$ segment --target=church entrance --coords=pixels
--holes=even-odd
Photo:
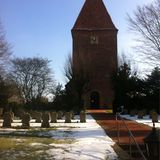
[[[98,92],[92,92],[90,96],[90,104],[91,108],[96,109],[100,108],[99,107],[99,103],[100,99],[99,101],[100,97]]]

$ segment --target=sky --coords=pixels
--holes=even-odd
[[[65,79],[63,74],[63,70],[66,59],[68,55],[72,53],[72,41],[71,30],[82,7],[85,1],[86,0],[0,0],[0,19],[2,22],[4,29],[6,33],[6,38],[8,42],[12,45],[13,56],[18,57],[32,57],[37,56],[47,58],[51,61],[51,67],[53,68],[55,79],[59,82],[63,84],[65,83]],[[123,52],[129,55],[133,54],[133,47],[135,36],[129,31],[128,26],[127,18],[127,13],[132,16],[134,11],[138,5],[143,6],[141,5],[148,4],[154,0],[103,0],[110,15],[115,25],[119,30],[118,35],[118,52],[121,53]]]

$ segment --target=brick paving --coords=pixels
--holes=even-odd
[[[117,135],[117,124],[116,119],[114,114],[110,114],[106,113],[106,110],[87,110],[94,118],[97,122],[104,130],[109,137],[112,138],[113,141],[118,142]],[[143,139],[151,132],[152,128],[146,125],[135,122],[136,121],[128,120],[126,119],[125,121],[128,127],[132,133],[135,138],[136,142],[140,145],[143,145]],[[127,130],[123,123],[119,119],[120,134],[120,146],[124,149],[128,147],[125,147],[130,145],[129,144],[129,135]],[[126,146],[124,147],[124,148],[121,146]]]

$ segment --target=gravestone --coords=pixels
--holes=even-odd
[[[2,127],[9,127],[10,129],[11,125],[12,121],[13,121],[12,116],[10,112],[5,112],[3,116],[3,123]]]
[[[0,116],[2,116],[3,112],[3,108],[0,108]]]
[[[71,119],[74,119],[74,112],[72,110],[70,113],[71,115]]]
[[[138,111],[138,119],[143,119],[144,113],[143,111]]]
[[[134,109],[130,111],[130,116],[132,117],[136,115],[138,113],[136,109]]]
[[[143,116],[146,116],[147,115],[147,111],[148,110],[144,109],[141,111],[143,112]]]
[[[124,116],[126,114],[128,114],[128,110],[126,109],[124,109],[123,112]]]
[[[150,117],[151,119],[152,117],[152,113],[156,112],[155,111],[154,108],[152,111],[151,109],[149,113]]]
[[[44,128],[49,128],[50,126],[49,119],[50,121],[50,114],[48,113],[43,113],[42,116],[42,122],[41,127]]]
[[[18,118],[19,116],[21,120],[22,119],[24,114],[25,114],[24,110],[20,109],[18,109],[19,110],[16,110],[15,114]]]
[[[36,124],[37,123],[41,123],[42,119],[42,113],[40,112],[35,112],[34,115]]]
[[[10,113],[12,118],[12,123],[14,118],[14,113],[12,111],[8,112]]]
[[[37,111],[30,111],[30,116],[31,114],[32,119],[36,119],[37,113]]]
[[[81,111],[80,114],[80,122],[82,123],[86,122],[86,115],[85,111]]]
[[[158,122],[158,116],[157,112],[152,112],[151,114],[152,122]]]
[[[63,115],[62,111],[58,111],[57,119],[62,119]]]
[[[30,122],[31,118],[29,113],[24,113],[22,119],[22,128],[29,128],[30,126]]]
[[[57,121],[57,113],[56,112],[52,112],[50,113],[51,119],[51,123],[56,123]]]
[[[71,123],[71,116],[70,112],[66,112],[65,115],[65,123]]]

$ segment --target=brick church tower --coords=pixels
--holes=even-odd
[[[102,0],[86,0],[78,17],[72,29],[73,47],[73,68],[77,68],[81,65],[88,74],[89,78],[90,88],[88,92],[83,95],[84,107],[89,108],[112,108],[112,105],[114,97],[113,85],[111,81],[111,76],[113,72],[117,69],[117,30],[113,23],[109,14],[108,13]]]

